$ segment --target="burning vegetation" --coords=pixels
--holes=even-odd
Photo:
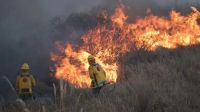
[[[85,88],[90,86],[90,79],[87,71],[89,66],[87,58],[90,54],[94,55],[98,63],[103,67],[106,72],[108,81],[116,82],[118,75],[124,75],[119,73],[119,66],[118,61],[120,57],[131,51],[135,51],[139,49],[143,48],[149,51],[153,51],[160,47],[172,49],[176,48],[179,46],[188,46],[198,44],[200,43],[200,27],[198,24],[198,20],[200,17],[200,12],[192,6],[192,12],[185,16],[181,15],[180,13],[175,11],[171,11],[169,17],[160,17],[152,15],[146,17],[142,19],[139,19],[135,22],[127,22],[128,16],[125,14],[123,6],[116,8],[114,14],[110,16],[104,11],[101,16],[103,22],[99,23],[95,28],[88,31],[88,32],[81,36],[82,44],[80,45],[75,45],[68,43],[65,47],[61,47],[60,50],[66,55],[60,56],[54,53],[51,57],[55,63],[55,78],[63,78],[71,84],[79,88]]]

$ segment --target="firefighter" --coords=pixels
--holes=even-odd
[[[88,61],[89,65],[90,65],[88,71],[89,69],[89,73],[91,80],[91,88],[94,90],[92,90],[95,95],[98,95],[100,92],[101,88],[105,85],[106,81],[106,74],[102,67],[97,63],[96,62],[94,57],[93,56],[89,56],[88,59]]]
[[[16,84],[16,89],[18,94],[21,99],[25,100],[31,98],[33,98],[33,90],[36,85],[36,82],[33,76],[33,74],[32,76],[29,72],[30,69],[28,64],[26,63],[25,63],[21,66],[20,70],[21,70],[18,76],[17,75]]]

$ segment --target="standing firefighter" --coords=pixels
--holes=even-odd
[[[106,81],[106,74],[105,72],[100,65],[95,62],[95,58],[93,56],[89,56],[88,59],[89,65],[90,63],[89,69],[89,73],[91,80],[91,86],[93,89],[93,93],[96,95],[100,93],[101,88],[105,85]]]
[[[19,95],[19,97],[23,99],[23,100],[31,98],[33,98],[33,88],[35,87],[36,83],[35,78],[34,80],[33,74],[32,76],[29,72],[30,69],[28,64],[26,63],[24,63],[21,67],[21,71],[17,77],[16,82],[16,89]]]

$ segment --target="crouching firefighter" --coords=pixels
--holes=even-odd
[[[91,80],[91,86],[93,93],[93,94],[97,95],[99,94],[101,89],[106,83],[106,74],[102,67],[97,63],[96,62],[94,57],[93,56],[89,56],[88,58],[88,62],[90,66],[89,67],[89,73]]]
[[[28,99],[32,99],[33,97],[33,90],[36,85],[36,82],[33,76],[33,74],[32,76],[29,72],[30,69],[28,64],[26,63],[21,66],[21,70],[18,76],[17,75],[16,84],[16,89],[20,98],[24,100]]]

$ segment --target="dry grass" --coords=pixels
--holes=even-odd
[[[92,95],[90,89],[75,89],[68,84],[64,83],[63,80],[60,80],[59,87],[54,84],[54,91],[52,88],[52,94],[53,92],[56,103],[49,104],[45,104],[35,103],[37,101],[27,102],[27,108],[29,108],[31,112],[199,112],[200,110],[200,54],[200,46],[190,46],[192,47],[181,48],[181,47],[175,50],[171,50],[161,49],[155,52],[149,52],[143,51],[133,52],[126,55],[126,57],[122,57],[120,61],[121,68],[121,76],[119,82],[116,86],[115,91],[111,92],[105,92],[100,95],[96,97]],[[4,112],[11,112],[10,109],[14,112],[20,112],[13,106],[1,111]],[[56,90],[60,91],[58,95]]]

